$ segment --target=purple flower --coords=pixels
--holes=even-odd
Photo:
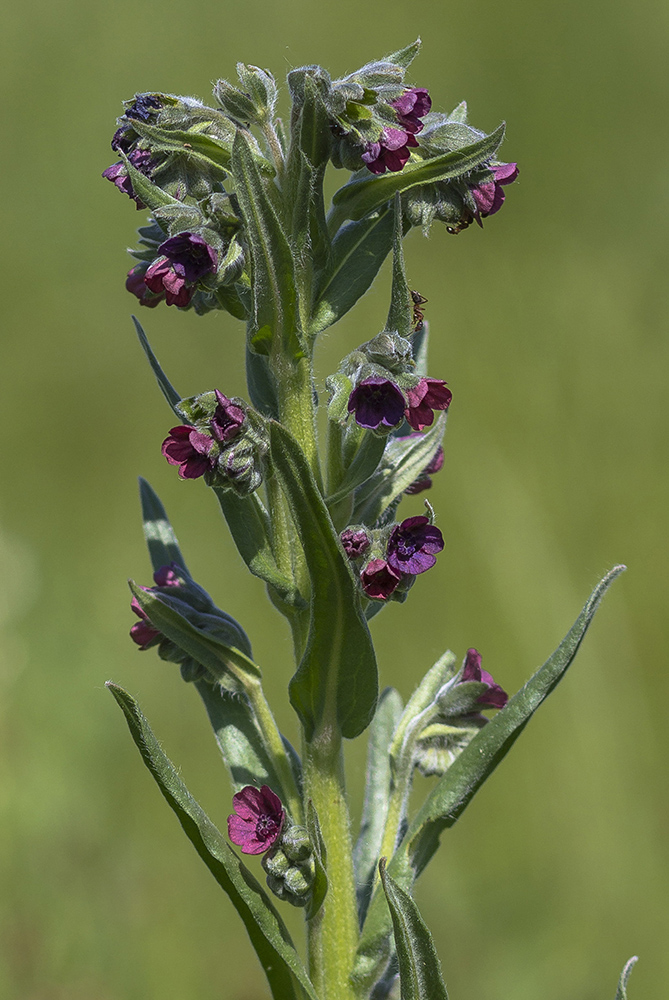
[[[385,600],[393,593],[401,579],[401,574],[395,571],[385,559],[373,559],[365,566],[360,575],[361,584],[366,595],[372,599]]]
[[[349,559],[355,559],[361,556],[369,548],[370,542],[369,537],[365,531],[361,529],[355,530],[351,529],[347,529],[342,532],[340,537],[342,545],[346,554]]]
[[[441,531],[429,523],[427,516],[416,516],[404,520],[393,528],[388,541],[387,552],[387,562],[391,569],[398,573],[412,575],[417,575],[430,569],[436,562],[435,554],[443,550],[444,544]]]
[[[179,476],[183,479],[196,479],[214,467],[217,459],[209,457],[214,444],[211,437],[198,431],[195,427],[188,425],[181,425],[171,429],[167,438],[163,441],[161,449],[162,453],[169,463],[179,466]]]
[[[144,279],[148,288],[156,294],[165,292],[167,305],[187,306],[194,293],[193,285],[208,273],[216,272],[218,264],[218,254],[199,234],[184,232],[170,238],[160,245],[158,251],[161,255],[148,269]]]
[[[432,424],[434,419],[433,410],[447,410],[452,400],[452,394],[444,381],[428,378],[422,378],[416,387],[407,390],[408,405],[406,411],[406,418],[411,427],[416,431],[421,431]]]
[[[153,111],[158,110],[162,107],[162,103],[157,95],[147,94],[136,94],[133,104],[125,112],[125,117],[145,121],[149,121],[152,115]]]
[[[477,223],[482,226],[481,219],[496,213],[501,207],[505,199],[505,194],[503,186],[511,183],[517,178],[519,171],[516,163],[492,165],[490,168],[495,179],[476,185],[470,189],[477,206],[477,212],[475,216]]]
[[[222,444],[229,442],[237,436],[246,419],[245,411],[235,404],[218,390],[214,390],[218,403],[211,421],[212,434],[217,441]]]
[[[442,446],[440,446],[432,459],[419,476],[404,492],[409,495],[416,495],[432,487],[432,481],[431,476],[440,471],[444,463],[444,451]],[[422,436],[418,431],[404,439],[400,438],[399,440],[406,440]]]
[[[102,176],[110,181],[121,191],[135,201],[137,210],[144,210],[146,206],[135,193],[125,166],[121,161],[107,168],[102,172]],[[152,164],[151,159],[151,152],[147,150],[136,149],[129,153],[128,158],[134,167],[144,175],[149,177]]]
[[[144,280],[146,269],[145,265],[135,265],[128,273],[125,285],[126,289],[138,298],[140,305],[152,308],[156,306],[165,299],[164,291],[157,295],[153,294],[148,288]]]
[[[162,633],[151,624],[146,613],[133,595],[131,602],[131,609],[141,620],[133,625],[130,631],[130,638],[143,650],[150,648],[158,639],[162,638]],[[182,569],[174,562],[159,568],[153,573],[154,582],[157,587],[182,587],[182,582],[178,574]],[[151,588],[142,588],[144,590],[151,593]]]
[[[376,429],[381,426],[388,427],[393,427],[400,423],[405,410],[406,402],[404,396],[398,386],[392,381],[378,377],[370,377],[359,383],[349,396],[348,407],[349,413],[355,412],[355,420],[361,426],[368,429]]]
[[[461,682],[474,681],[485,684],[488,689],[477,698],[477,706],[495,708],[502,709],[508,701],[508,694],[494,680],[491,674],[481,668],[481,654],[474,648],[470,648],[467,652],[465,660],[463,674]]]
[[[415,134],[423,130],[424,124],[420,119],[430,111],[432,102],[427,90],[423,88],[411,88],[390,105],[398,112],[398,124],[408,133]]]
[[[386,169],[393,172],[401,171],[411,156],[409,147],[417,147],[418,143],[413,134],[406,131],[384,126],[380,139],[376,142],[368,142],[361,158],[371,172],[375,174],[385,173]]]
[[[270,849],[281,834],[285,818],[285,811],[279,798],[267,785],[263,785],[260,790],[252,786],[246,786],[239,792],[233,796],[234,813],[228,816],[228,835],[231,841],[238,846],[244,854],[256,855],[264,853]]]

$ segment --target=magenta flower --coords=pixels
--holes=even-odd
[[[239,792],[233,796],[234,813],[228,816],[228,835],[231,841],[241,848],[242,853],[256,855],[264,853],[272,847],[281,834],[285,818],[285,811],[279,798],[267,785],[263,785],[260,790],[252,786],[246,786]]]
[[[373,559],[365,566],[360,575],[361,583],[364,591],[369,598],[380,600],[387,600],[401,581],[401,574],[395,571],[385,559]]]
[[[382,426],[390,428],[400,423],[406,406],[406,401],[399,387],[392,381],[378,377],[370,377],[359,383],[350,395],[348,403],[348,412],[355,412],[355,419],[359,426],[369,429],[376,429]]]
[[[227,443],[237,436],[246,419],[245,411],[235,404],[218,390],[214,390],[218,403],[211,421],[211,427],[214,438],[221,444]]]
[[[125,284],[126,289],[137,297],[140,305],[153,308],[166,298],[164,292],[154,295],[147,287],[144,280],[146,269],[145,265],[137,265],[128,272]]]
[[[169,463],[179,466],[179,476],[183,479],[196,479],[214,467],[217,459],[210,456],[214,443],[210,436],[202,433],[192,426],[188,425],[181,425],[171,429],[167,438],[163,441],[161,449],[162,453]]]
[[[183,307],[189,304],[195,290],[193,286],[205,275],[216,271],[218,264],[218,254],[199,234],[184,232],[165,241],[157,250],[161,255],[148,269],[144,279],[148,288],[156,294],[165,292],[167,304]]]
[[[361,556],[369,548],[370,542],[369,537],[365,531],[361,529],[355,530],[347,529],[342,532],[340,537],[345,553],[349,559],[355,559]]]
[[[393,528],[388,541],[387,552],[387,560],[389,567],[397,573],[411,575],[417,575],[430,569],[436,562],[435,554],[444,548],[443,536],[439,529],[429,523],[427,516],[416,516],[404,520]]]
[[[430,111],[432,102],[428,92],[425,88],[411,88],[395,101],[391,102],[391,106],[398,112],[398,123],[405,132],[413,134],[420,132],[425,125],[420,119]]]
[[[433,410],[447,410],[452,400],[452,394],[444,381],[428,378],[422,378],[416,387],[406,390],[408,405],[405,412],[407,421],[415,431],[421,431],[432,424],[434,419]]]
[[[499,684],[495,682],[491,674],[481,668],[481,654],[474,648],[470,648],[467,652],[461,682],[475,681],[486,685],[487,690],[478,697],[477,702],[478,706],[502,709],[508,701],[508,695]]]
[[[519,171],[516,163],[493,165],[490,167],[495,179],[476,185],[470,189],[477,206],[476,221],[482,227],[481,219],[496,213],[501,207],[505,199],[505,193],[502,187],[511,183],[517,178]]]
[[[409,495],[416,495],[432,487],[432,481],[431,476],[440,471],[444,463],[444,451],[442,446],[440,446],[432,459],[419,476],[404,492]],[[418,432],[408,437],[421,437],[420,433]]]
[[[162,638],[162,633],[151,624],[146,613],[133,595],[131,602],[131,609],[141,619],[130,628],[130,638],[143,650],[150,648],[158,639]],[[153,573],[154,582],[157,587],[182,587],[182,582],[178,574],[182,570],[175,562],[161,567]],[[151,588],[143,588],[142,589],[150,593]]]
[[[121,161],[107,168],[102,172],[102,176],[110,181],[121,191],[135,201],[137,210],[144,210],[146,206],[135,193],[125,166]],[[136,149],[129,153],[128,158],[134,167],[146,176],[150,176],[151,160],[151,152],[147,150]]]
[[[370,171],[375,174],[383,174],[387,170],[394,172],[401,171],[411,156],[409,147],[417,147],[418,143],[413,134],[400,129],[384,126],[380,139],[376,142],[368,142],[361,158]]]

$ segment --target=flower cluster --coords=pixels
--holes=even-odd
[[[401,171],[410,158],[410,150],[419,146],[415,136],[425,126],[421,120],[431,109],[431,100],[427,90],[423,88],[410,88],[397,100],[390,102],[390,107],[396,111],[398,127],[384,126],[378,140],[367,143],[361,158],[363,162],[372,173],[381,174],[388,170],[392,172]]]
[[[159,630],[152,625],[147,615],[134,595],[131,601],[131,609],[141,619],[130,628],[130,637],[139,647],[143,651],[157,644],[163,637]],[[180,574],[182,569],[173,563],[161,567],[152,574],[156,588],[179,588],[184,584]],[[143,591],[150,592],[152,588],[141,587]]]
[[[404,418],[415,431],[421,431],[432,424],[434,419],[434,410],[447,410],[452,400],[452,394],[444,381],[430,378],[422,378],[415,386],[402,391],[394,381],[377,377],[370,377],[360,382],[351,393],[348,403],[348,411],[355,414],[355,419],[359,426],[368,429],[392,428],[398,426]]]
[[[160,256],[150,265],[144,274],[143,280],[146,287],[155,295],[166,298],[167,305],[186,306],[190,303],[198,281],[207,274],[215,274],[218,264],[218,256],[216,250],[212,247],[197,233],[183,232],[168,239],[159,246],[158,251]]]
[[[340,536],[343,548],[349,559],[360,564],[360,580],[363,591],[370,599],[386,601],[402,583],[410,585],[415,577],[433,567],[436,562],[436,554],[443,550],[444,544],[441,531],[431,523],[425,515],[408,518],[388,529],[375,529],[370,532],[360,527],[347,528]],[[364,559],[369,552],[370,558]]]

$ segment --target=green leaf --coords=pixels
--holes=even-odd
[[[386,859],[380,859],[379,866],[381,880],[391,914],[399,967],[401,991],[401,1000],[449,1000],[441,973],[440,963],[429,931],[411,897],[399,887],[386,870]]]
[[[147,481],[140,476],[139,483],[144,533],[154,572],[174,561],[187,572],[187,568],[176,537],[160,499]]]
[[[290,699],[301,720],[309,741],[324,720],[330,725],[336,725],[345,737],[354,738],[366,728],[373,716],[377,695],[377,667],[369,630],[362,614],[357,586],[309,466],[297,442],[280,424],[270,424],[270,441],[273,461],[301,539],[311,583],[311,612],[308,638],[304,655],[290,684]]]
[[[202,132],[160,128],[137,120],[133,120],[133,128],[139,135],[148,140],[155,151],[175,152],[183,154],[189,161],[194,162],[210,169],[214,168],[220,179],[225,179],[231,160],[230,146]]]
[[[155,211],[163,207],[172,205],[179,206],[179,202],[139,171],[134,166],[122,150],[117,150],[128,173],[134,193],[151,211]]]
[[[251,572],[273,587],[285,602],[298,607],[305,607],[304,600],[296,589],[294,582],[281,573],[277,565],[271,546],[271,526],[267,512],[257,494],[253,493],[241,498],[232,491],[213,488],[235,543],[242,558]]]
[[[412,43],[404,48],[384,57],[383,61],[392,63],[406,70],[417,55],[421,46],[421,39],[419,38]]]
[[[403,237],[403,231],[401,201],[400,195],[396,193],[394,201],[393,254],[393,274],[392,281],[391,302],[386,326],[386,330],[398,332],[402,337],[409,338],[413,332],[413,303],[406,276],[402,241]]]
[[[132,697],[118,685],[107,681],[107,686],[124,712],[131,734],[147,767],[198,853],[218,883],[228,895],[245,925],[253,946],[266,974],[272,995],[277,1000],[318,1000],[284,923],[263,889],[189,792],[172,763],[163,751],[143,714]]]
[[[437,849],[441,832],[455,823],[475,794],[505,756],[536,710],[558,683],[573,660],[601,599],[614,579],[624,571],[625,566],[615,566],[603,579],[594,590],[576,621],[554,653],[534,675],[478,734],[450,767],[438,783],[410,825],[388,866],[389,873],[405,889],[410,889],[414,880],[423,870]],[[382,898],[377,891],[372,899],[359,947],[354,974],[359,984],[374,983],[388,957],[387,937],[390,932],[390,916]]]
[[[440,415],[430,430],[421,437],[405,442],[392,442],[387,450],[385,459],[378,471],[357,492],[352,519],[352,523],[374,524],[391,503],[403,493],[405,489],[418,479],[438,450],[444,435],[446,423],[446,413]]]
[[[347,218],[358,220],[391,200],[395,195],[420,185],[453,179],[469,172],[482,163],[492,158],[503,140],[505,125],[500,125],[492,134],[458,150],[427,159],[408,163],[400,172],[374,176],[365,175],[362,171],[336,192],[333,198],[333,209],[328,220],[331,231]]]
[[[339,229],[332,243],[332,253],[328,269],[319,276],[319,282],[309,330],[312,335],[318,334],[341,319],[370,287],[392,247],[393,214],[387,209],[360,222],[351,223]]]
[[[180,422],[182,422],[182,417],[178,409],[178,405],[181,400],[181,397],[171,384],[163,371],[152,350],[141,325],[136,317],[132,316],[133,322],[141,345],[157,380],[160,388],[168,403]]]
[[[377,469],[383,457],[387,441],[387,438],[376,435],[369,431],[363,434],[361,443],[336,492],[327,498],[327,503],[329,510],[370,478]]]
[[[638,959],[637,955],[628,960],[623,969],[620,978],[616,994],[615,1000],[627,1000],[627,985],[632,970]]]
[[[307,804],[307,826],[314,848],[315,876],[310,899],[306,914],[306,919],[311,920],[316,916],[322,905],[328,890],[327,865],[327,853],[316,811],[310,798]]]
[[[354,849],[354,858],[360,923],[363,924],[370,897],[380,853],[387,813],[391,784],[391,773],[389,748],[402,712],[402,699],[394,688],[386,688],[381,694],[375,715],[369,730],[364,802],[359,834]]]
[[[244,219],[252,260],[254,297],[254,326],[256,331],[267,325],[276,339],[275,351],[297,358],[303,355],[297,327],[297,302],[293,261],[290,244],[261,178],[247,140],[239,129],[233,142],[232,169],[235,180],[237,197]]]
[[[250,658],[239,649],[198,628],[176,609],[167,594],[158,595],[135,585],[132,581],[130,585],[133,595],[152,623],[163,635],[207,669],[213,679],[228,691],[238,692],[243,691],[249,682],[257,681],[261,675],[260,669]],[[235,637],[235,631],[231,628],[230,633],[231,639]],[[225,622],[221,618],[221,627]]]
[[[266,417],[278,419],[278,403],[276,382],[267,357],[251,350],[247,342],[246,359],[246,374],[249,397],[253,406]]]

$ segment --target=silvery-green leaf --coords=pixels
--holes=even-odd
[[[172,410],[180,421],[182,418],[177,407],[181,399],[181,397],[171,384],[163,371],[152,350],[141,325],[135,316],[132,317],[140,343],[149,362],[161,390]]]
[[[359,834],[354,849],[354,861],[356,876],[359,918],[362,926],[369,901],[381,847],[387,812],[391,781],[389,749],[392,738],[402,712],[402,698],[394,688],[386,688],[380,696],[375,715],[369,730],[364,802]]]
[[[421,46],[421,39],[417,38],[413,43],[389,55],[385,56],[383,61],[392,63],[406,70],[417,55]]]
[[[368,480],[377,469],[383,457],[387,439],[368,431],[363,434],[362,440],[353,460],[346,470],[343,478],[335,494],[327,498],[327,504],[330,509]]]
[[[131,182],[134,193],[151,211],[155,211],[166,206],[180,206],[178,200],[174,198],[163,190],[135,167],[122,150],[117,150],[126,169]]]
[[[148,482],[140,477],[139,482],[144,534],[151,560],[154,572],[167,565],[174,562],[188,572],[174,532],[168,518],[164,507],[159,498]]]
[[[411,336],[413,329],[413,304],[406,277],[403,248],[403,231],[401,201],[400,195],[396,194],[394,199],[393,256],[393,266],[391,300],[386,329],[390,331],[395,331],[403,337],[407,338]]]
[[[164,129],[133,118],[133,129],[151,144],[152,150],[179,153],[192,163],[211,172],[221,180],[225,179],[230,165],[231,155],[230,145],[198,131],[187,131],[172,129]]]
[[[627,985],[632,970],[638,959],[637,955],[628,960],[623,969],[620,978],[616,994],[615,1000],[627,1000]]]
[[[272,995],[275,1000],[318,1000],[314,990],[283,921],[263,889],[189,792],[172,763],[167,757],[134,699],[118,685],[108,682],[108,687],[124,713],[132,736],[146,765],[166,800],[177,816],[186,834],[218,883],[228,895],[245,925],[253,946],[266,974]]]
[[[413,899],[398,885],[386,871],[386,859],[381,859],[379,866],[381,880],[391,914],[399,969],[401,989],[401,1000],[449,1000],[441,972],[440,964],[432,938]]]
[[[385,454],[388,460],[392,448],[393,461],[384,461],[379,469],[356,493],[352,523],[374,524],[388,507],[422,474],[440,447],[446,427],[446,414],[442,412],[431,428],[423,435],[406,441],[392,440]]]
[[[442,688],[456,673],[456,656],[449,650],[441,656],[425,675],[411,696],[395,728],[393,737],[388,749],[390,759],[396,760],[399,758],[407,730],[411,723],[433,703],[438,693]]]
[[[289,432],[279,424],[271,423],[270,430],[272,459],[301,539],[311,583],[311,617],[306,649],[289,687],[291,703],[301,719],[307,738],[311,739],[320,723],[327,718],[327,724],[338,726],[343,736],[352,739],[364,730],[373,716],[377,695],[377,667],[369,630],[362,614],[357,583],[352,574],[322,497],[302,450]]]
[[[426,377],[428,370],[428,354],[429,332],[429,324],[425,319],[420,328],[417,330],[412,339],[413,356],[416,366],[414,370],[415,374],[421,377]]]

